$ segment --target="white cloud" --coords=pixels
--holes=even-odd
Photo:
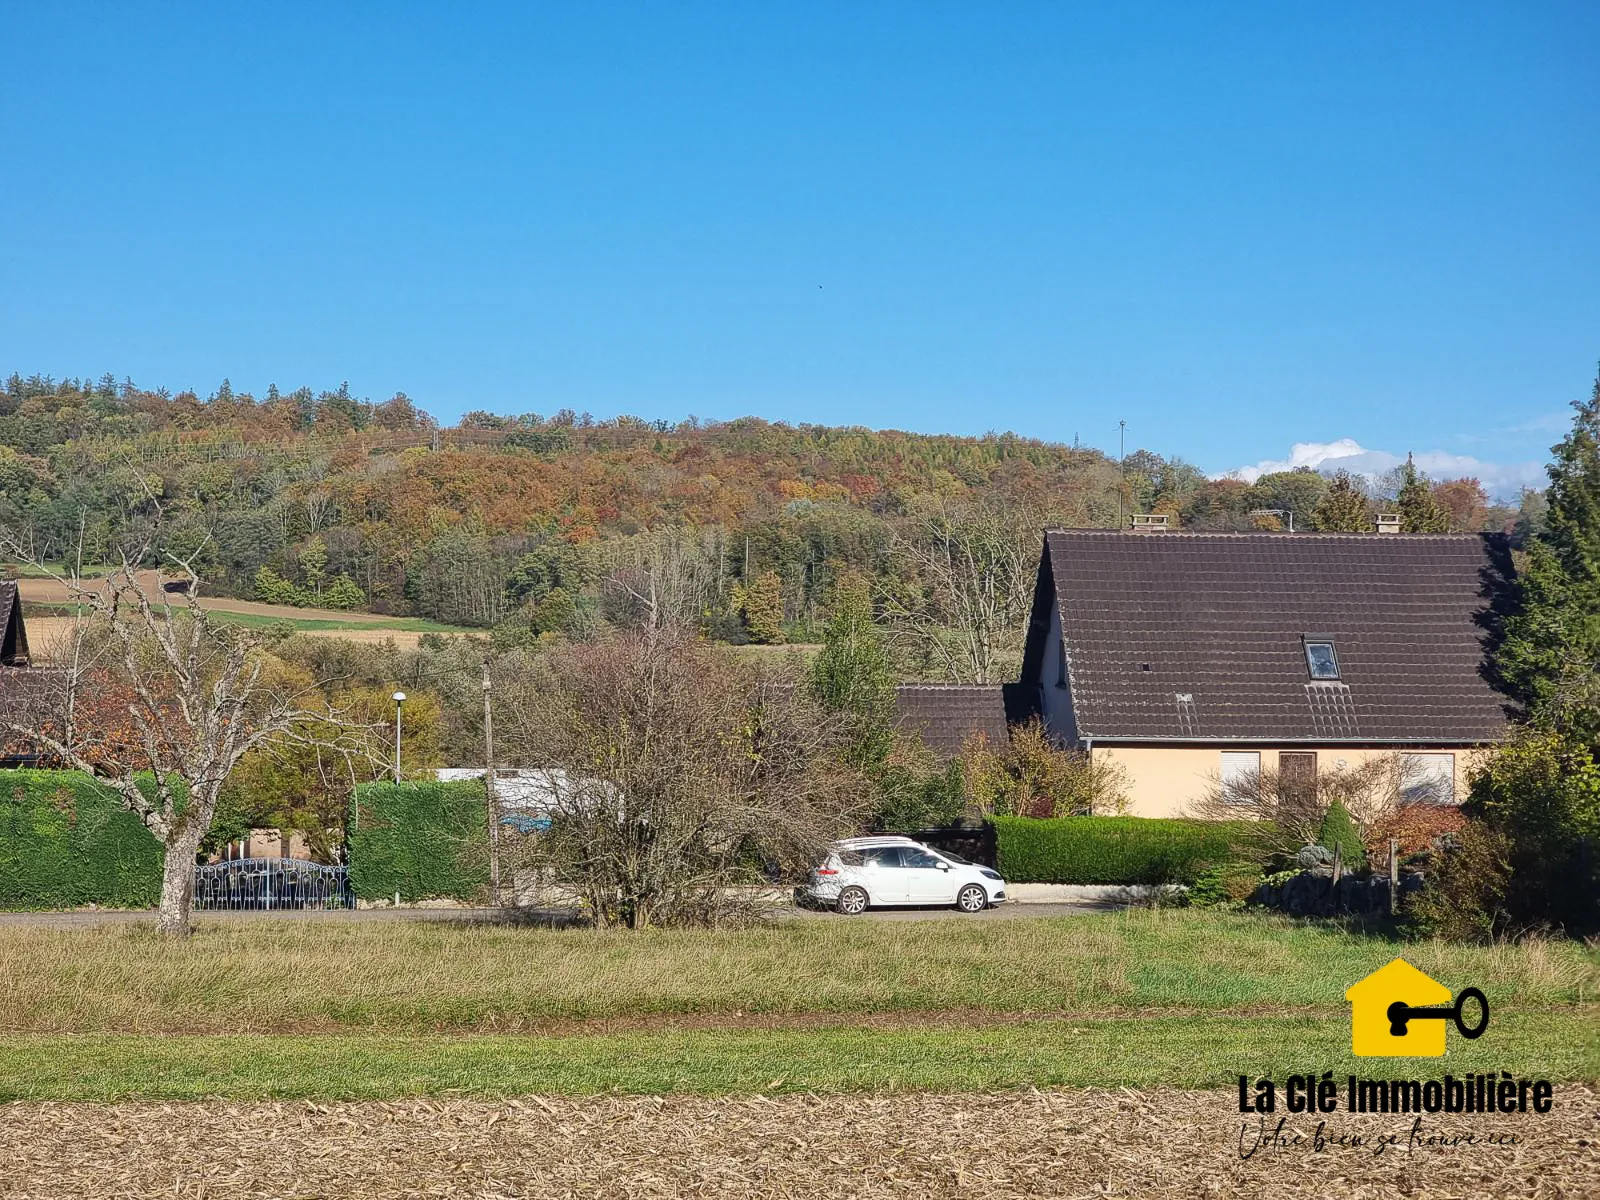
[[[1263,475],[1305,467],[1327,474],[1345,470],[1374,481],[1405,462],[1405,456],[1388,451],[1367,449],[1351,438],[1342,438],[1335,441],[1322,443],[1310,442],[1293,444],[1287,459],[1263,461],[1228,472],[1225,476],[1253,483]],[[1493,498],[1514,499],[1523,487],[1542,487],[1546,481],[1544,467],[1536,462],[1499,464],[1442,451],[1428,451],[1413,454],[1417,468],[1434,480],[1475,476]]]

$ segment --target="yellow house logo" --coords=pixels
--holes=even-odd
[[[1352,1006],[1352,1051],[1357,1056],[1442,1057],[1446,1048],[1446,1021],[1452,1021],[1463,1036],[1472,1039],[1481,1035],[1489,1022],[1489,1007],[1483,993],[1475,988],[1465,988],[1452,1004],[1451,990],[1398,957],[1349,988],[1345,994]],[[1463,1018],[1464,1003],[1475,998],[1481,1014],[1475,1027],[1468,1027]]]

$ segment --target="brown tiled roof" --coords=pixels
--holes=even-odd
[[[942,755],[954,756],[972,735],[982,733],[992,747],[1001,747],[1008,741],[1008,724],[1026,721],[1034,714],[1029,698],[1035,691],[1016,684],[994,685],[919,685],[897,686],[895,700],[897,722],[902,731],[918,733],[929,748]]]
[[[1059,667],[1042,661],[1051,592],[1062,618],[1073,714],[1080,738],[1135,740],[1474,744],[1494,740],[1504,732],[1508,703],[1486,677],[1486,638],[1510,579],[1509,544],[1501,535],[1153,534],[1048,530],[1023,674],[1035,686],[1054,687]],[[1309,635],[1334,642],[1340,674],[1338,683],[1310,680],[1302,640]]]

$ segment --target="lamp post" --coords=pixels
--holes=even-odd
[[[402,707],[406,697],[405,692],[395,691],[392,697],[396,706],[394,753],[394,780],[397,785],[402,781],[401,766],[401,753]]]

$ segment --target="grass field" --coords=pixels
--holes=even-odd
[[[209,616],[213,621],[260,629],[288,626],[300,632],[391,630],[410,633],[485,634],[483,629],[449,625],[423,618],[386,616],[358,612],[347,617],[304,617],[292,615],[295,609],[281,607],[273,613],[240,612],[208,606]],[[29,601],[26,605],[26,616],[56,616],[69,617],[75,615],[76,606],[69,601]]]
[[[0,929],[0,1098],[364,1097],[542,1092],[957,1090],[1035,1085],[1224,1086],[1242,1072],[1353,1071],[1344,988],[1399,954],[1451,987],[1482,986],[1495,1006],[1491,1032],[1475,1043],[1453,1038],[1446,1069],[1512,1070],[1566,1080],[1600,1079],[1600,954],[1570,942],[1484,948],[1390,941],[1282,919],[1176,910],[1010,921],[890,923],[817,920],[727,933],[556,931],[443,923],[256,922],[204,925],[188,943],[168,944],[143,927]],[[1383,1074],[1437,1074],[1438,1062],[1381,1059]]]

